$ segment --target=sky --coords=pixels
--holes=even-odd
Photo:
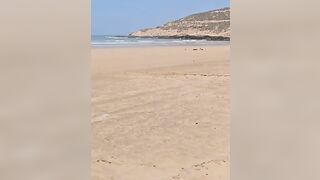
[[[91,18],[92,25],[91,29],[92,35],[127,35],[130,33],[140,29],[154,27],[161,25],[169,21],[175,20],[192,14],[225,7],[229,7],[229,0],[92,0],[91,11],[92,15]]]

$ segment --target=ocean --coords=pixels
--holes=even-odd
[[[173,39],[169,39],[147,38],[136,38],[125,36],[118,36],[98,35],[95,35],[91,36],[91,43],[92,47],[96,48],[117,47],[131,47],[152,46],[195,46],[216,45],[226,45],[230,43],[227,41],[217,41],[197,40],[193,40]]]

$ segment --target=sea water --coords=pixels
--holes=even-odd
[[[198,46],[213,45],[226,45],[230,43],[227,41],[218,41],[196,40],[174,39],[170,39],[148,38],[140,38],[136,37],[120,36],[97,35],[92,35],[94,36],[91,36],[91,43],[92,47],[98,48],[101,47],[101,48],[108,47],[130,47],[151,46],[195,46],[200,45]]]

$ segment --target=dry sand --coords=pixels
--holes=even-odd
[[[92,49],[92,112],[92,179],[97,180],[169,180],[173,179],[190,180],[229,180],[229,94],[228,90],[229,76],[229,46],[210,46],[208,47],[186,47],[159,47],[125,48]]]

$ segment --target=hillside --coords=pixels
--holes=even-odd
[[[224,9],[219,9],[201,13],[194,14],[165,24],[161,26],[154,28],[143,29],[132,33],[131,32],[130,36],[139,37],[147,37],[170,38],[177,38],[175,37],[182,38],[200,39],[221,40],[228,40],[230,37],[230,8],[222,8]]]

